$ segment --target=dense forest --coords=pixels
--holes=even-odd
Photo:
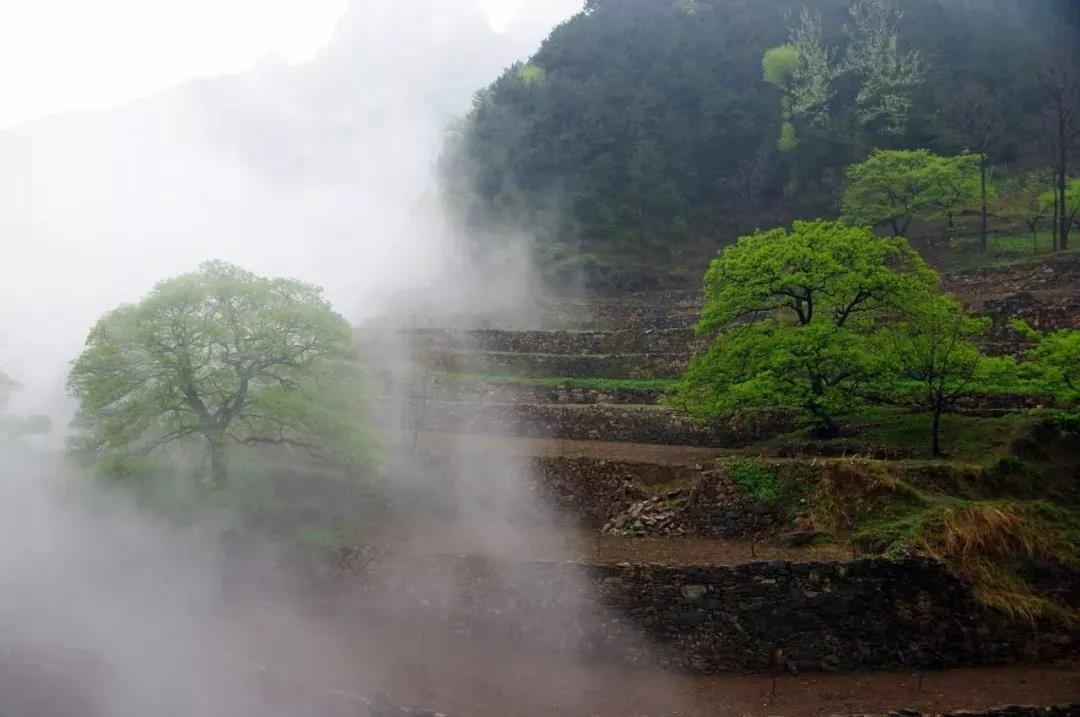
[[[980,155],[996,178],[1048,167],[1054,148],[1047,116],[1053,103],[1051,84],[1075,69],[1080,53],[1080,4],[1065,0],[590,0],[582,12],[557,28],[531,59],[508,68],[492,85],[476,93],[472,110],[451,132],[441,163],[446,197],[470,235],[480,238],[522,225],[534,235],[548,271],[569,274],[583,270],[591,284],[630,285],[655,264],[691,268],[745,231],[784,224],[797,217],[838,215],[848,166],[866,159],[874,149],[926,149],[947,157],[966,151]]]

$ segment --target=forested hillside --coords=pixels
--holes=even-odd
[[[1080,4],[1070,0],[611,0],[590,0],[584,11],[556,29],[529,61],[516,64],[475,97],[473,110],[452,133],[441,163],[447,197],[473,236],[511,226],[532,230],[549,271],[568,275],[584,269],[587,280],[600,285],[634,284],[651,265],[683,266],[696,276],[698,260],[745,231],[784,224],[795,217],[836,216],[847,165],[864,160],[873,149],[925,148],[946,156],[968,151],[986,155],[988,165],[1020,172],[1043,167],[1049,147],[1044,113],[1050,102],[1039,74],[1074,69],[1080,52]]]

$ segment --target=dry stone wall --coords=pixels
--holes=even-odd
[[[419,360],[430,370],[451,373],[509,375],[554,378],[674,378],[682,374],[689,362],[689,353],[552,354],[501,352],[481,352],[462,350],[427,351]]]
[[[1061,658],[1075,652],[1075,635],[1045,625],[1015,624],[977,604],[969,588],[938,563],[922,559],[856,561],[844,563],[753,563],[736,566],[684,567],[653,565],[598,565],[538,562],[502,562],[472,558],[448,558],[420,565],[387,567],[373,578],[390,589],[395,600],[380,607],[419,624],[431,620],[471,640],[501,642],[619,663],[654,664],[670,670],[703,673],[770,670],[774,664],[791,672],[974,666]]]
[[[365,332],[358,335],[359,342],[409,341],[419,350],[471,350],[475,351],[579,355],[626,353],[638,354],[691,352],[701,347],[701,342],[691,328],[648,329],[604,331],[597,330],[513,331],[497,329],[480,329],[465,331],[446,329],[419,329],[406,332]]]

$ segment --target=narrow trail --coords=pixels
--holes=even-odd
[[[797,562],[850,560],[854,557],[848,546],[834,545],[788,548],[765,542],[746,539],[713,539],[683,536],[661,537],[627,537],[615,535],[601,535],[598,531],[571,526],[532,525],[473,521],[468,526],[451,520],[428,518],[384,523],[370,526],[369,540],[387,549],[391,554],[403,556],[464,555],[512,560],[571,561],[612,564],[625,562],[679,565],[735,565],[748,562],[779,560]]]

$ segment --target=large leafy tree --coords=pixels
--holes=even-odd
[[[121,306],[98,320],[69,376],[69,390],[79,401],[74,444],[99,459],[126,453],[146,454],[173,442],[199,442],[208,450],[213,481],[220,486],[227,478],[227,447],[231,444],[293,446],[353,461],[364,458],[366,446],[363,427],[354,417],[360,384],[348,323],[331,309],[318,288],[294,280],[262,278],[229,264],[209,261],[197,271],[164,281],[137,304]]]
[[[813,418],[819,435],[834,436],[839,431],[834,417],[856,401],[857,388],[880,371],[880,361],[868,339],[881,324],[931,295],[936,286],[936,276],[902,238],[876,236],[867,228],[820,220],[795,223],[791,231],[780,228],[742,237],[712,262],[705,278],[705,307],[697,330],[713,339],[707,352],[694,358],[675,395],[675,402],[703,421],[737,410],[781,405],[800,409]]]

